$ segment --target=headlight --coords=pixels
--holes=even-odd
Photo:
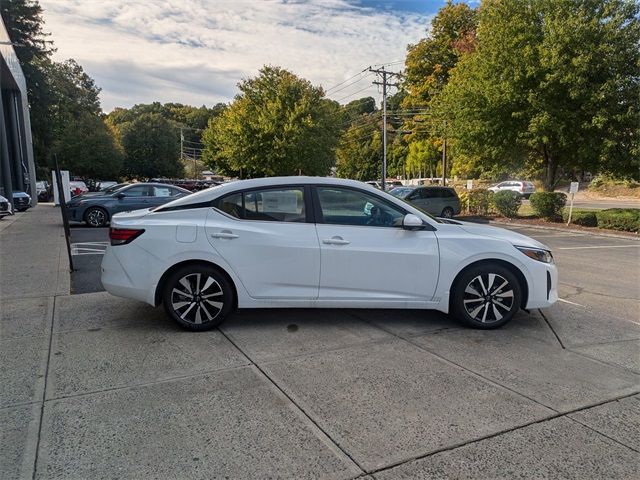
[[[535,260],[545,263],[553,263],[553,257],[550,251],[543,249],[529,247],[515,246],[517,249],[527,256]]]

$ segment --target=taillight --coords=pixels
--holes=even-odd
[[[114,228],[110,228],[109,235],[110,241],[112,246],[118,245],[122,245],[127,244],[131,242],[136,238],[140,236],[146,230],[142,229],[132,229]]]

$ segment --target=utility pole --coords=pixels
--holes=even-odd
[[[443,138],[442,159],[442,186],[446,186],[446,175],[447,171],[446,152],[446,120],[444,124]]]
[[[388,80],[394,77],[400,78],[401,74],[384,70],[384,65],[382,68],[378,69],[369,68],[368,70],[375,73],[380,76],[382,80],[381,82],[377,81],[372,82],[373,84],[382,85],[383,91],[383,153],[382,176],[381,183],[383,191],[386,190],[387,162],[387,87],[393,86],[398,87],[399,83],[389,83]]]
[[[180,127],[180,160],[182,161],[184,158],[183,148],[184,142],[183,127]]]

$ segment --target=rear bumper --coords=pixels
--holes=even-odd
[[[144,302],[148,301],[148,287],[128,275],[114,251],[114,247],[108,246],[102,260],[101,269],[101,278],[102,284],[106,291],[113,295],[121,297],[134,299]],[[127,248],[125,246],[115,248]]]

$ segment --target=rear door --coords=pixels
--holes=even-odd
[[[336,186],[315,186],[314,201],[316,205],[316,226],[321,249],[320,300],[385,301],[423,301],[431,299],[435,291],[438,276],[439,260],[437,240],[433,231],[409,231],[402,228],[402,220],[406,212],[401,208],[371,193],[348,187]]]
[[[320,250],[315,227],[311,220],[310,203],[307,193],[309,187],[299,186],[282,186],[270,188],[255,189],[230,194],[218,200],[208,215],[205,228],[210,243],[228,263],[239,278],[252,298],[296,299],[316,299],[318,295],[320,268]]]

